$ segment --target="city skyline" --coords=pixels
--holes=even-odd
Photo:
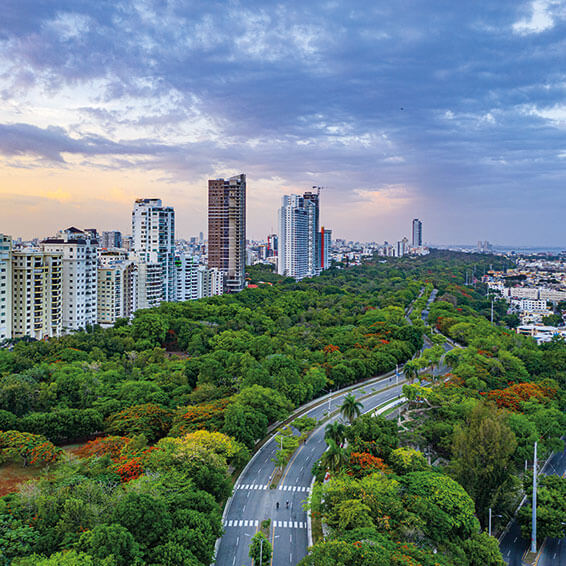
[[[364,2],[356,6],[316,1],[270,6],[252,1],[224,6],[215,2],[188,6],[129,2],[93,4],[62,1],[46,3],[7,1],[0,24],[0,95],[3,101],[0,113],[0,225],[3,232],[25,236],[54,233],[62,225],[90,226],[96,218],[100,229],[126,231],[130,203],[140,197],[159,198],[176,208],[180,238],[206,230],[206,179],[246,172],[248,179],[248,236],[256,239],[276,229],[278,205],[283,194],[298,194],[314,184],[325,186],[326,217],[336,236],[362,241],[398,239],[407,234],[403,218],[424,218],[429,242],[476,242],[479,238],[506,245],[561,245],[566,112],[560,42],[565,33],[566,17],[563,0],[533,0],[449,6],[438,1],[389,5]]]

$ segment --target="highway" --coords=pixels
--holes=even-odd
[[[271,540],[273,547],[273,566],[293,566],[307,554],[307,516],[302,504],[307,498],[312,479],[311,468],[327,448],[324,439],[324,426],[314,430],[306,443],[300,446],[294,455],[277,489],[269,489],[270,478],[275,467],[271,459],[275,457],[278,444],[274,439],[270,439],[255,456],[236,482],[233,496],[227,505],[224,521],[224,534],[220,541],[215,564],[219,566],[238,566],[251,565],[251,560],[248,556],[250,538],[259,528],[262,520],[272,519]],[[365,412],[399,396],[404,382],[400,379],[397,386],[393,376],[360,388],[351,392],[358,398],[370,395],[367,399],[361,399]],[[328,411],[328,402],[307,411],[306,415],[321,420]],[[338,409],[344,396],[350,392],[344,392],[331,400],[331,411]],[[335,415],[329,422],[339,418]],[[276,508],[277,501],[280,506]]]

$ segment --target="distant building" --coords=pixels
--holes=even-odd
[[[419,219],[415,218],[412,222],[412,247],[416,248],[418,247],[422,247],[422,223]]]
[[[58,233],[55,238],[47,238],[41,242],[42,251],[62,255],[62,319],[63,331],[79,330],[97,323],[97,251],[98,243],[92,230],[85,231],[72,227]]]
[[[332,238],[332,230],[327,230],[323,225],[319,234],[319,242],[320,260],[319,264],[321,270],[325,270],[330,268],[331,264],[330,257],[330,253]]]
[[[64,269],[64,251],[59,249],[50,251],[30,248],[14,251],[12,255],[12,288],[13,298],[12,321],[12,338],[30,337],[41,340],[47,337],[60,336],[64,325],[62,309],[63,305],[65,287],[62,282],[66,270],[68,274],[73,274],[74,279],[84,281],[84,270],[76,271],[69,269],[69,262],[67,258],[67,270]],[[76,305],[76,295],[71,295],[67,286],[67,296],[75,300],[73,304]],[[85,301],[81,305],[83,313],[85,309]],[[84,282],[80,286],[84,288]]]
[[[225,291],[230,292],[239,292],[245,287],[246,235],[246,174],[240,174],[226,180],[222,179],[208,180],[208,264],[210,268],[216,268],[223,273]]]
[[[0,342],[11,337],[12,333],[12,239],[9,235],[0,234]]]
[[[284,195],[282,199],[282,205],[279,211],[279,238],[278,273],[284,276],[292,277],[298,280],[315,275],[319,272],[314,266],[318,266],[318,260],[314,258],[314,243],[317,239],[315,228],[316,224],[313,217],[317,214],[315,204],[310,200],[298,195]]]
[[[198,298],[210,297],[217,295],[222,295],[225,287],[224,280],[224,273],[220,270],[216,268],[208,268],[205,266],[199,266],[197,273]]]
[[[100,243],[100,247],[108,249],[117,248],[122,248],[122,235],[120,231],[104,231],[101,236]]]
[[[134,259],[138,274],[136,304],[138,309],[145,309],[158,306],[162,302],[163,292],[163,266],[159,263],[147,262],[139,258]]]
[[[267,237],[267,257],[273,257],[278,255],[278,238],[277,234],[269,234]]]
[[[309,265],[309,272],[313,275],[318,275],[320,272],[320,264],[321,256],[320,249],[321,243],[319,231],[320,219],[320,194],[318,189],[316,193],[308,191],[304,193],[303,197],[306,201],[310,201],[313,205],[313,214],[309,215],[309,244],[308,251],[309,255],[308,259]]]
[[[141,261],[160,264],[162,271],[162,301],[174,301],[176,292],[175,283],[175,266],[174,262],[175,246],[175,215],[173,207],[163,207],[161,199],[143,198],[135,201],[132,217],[132,228],[133,250]]]

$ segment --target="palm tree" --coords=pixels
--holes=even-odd
[[[417,362],[412,360],[407,362],[406,361],[403,371],[409,382],[416,380],[419,376],[419,368]]]
[[[332,473],[338,472],[348,461],[348,457],[345,450],[332,440],[328,438],[328,449],[322,456],[320,460],[321,464],[329,471]]]
[[[342,447],[345,437],[345,425],[340,422],[336,421],[326,425],[325,430],[325,441],[328,443],[329,440],[331,440],[341,447]]]
[[[351,424],[353,420],[359,416],[362,412],[363,404],[357,400],[353,394],[348,394],[344,399],[344,401],[340,409],[340,412],[348,421]]]

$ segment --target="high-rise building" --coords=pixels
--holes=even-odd
[[[198,264],[192,256],[186,253],[182,253],[175,257],[176,273],[176,301],[185,301],[198,299]]]
[[[407,238],[403,236],[402,240],[397,242],[397,257],[402,257],[406,255],[409,251],[409,243]]]
[[[134,253],[134,261],[137,268],[137,295],[136,299],[137,309],[145,309],[158,306],[162,302],[163,292],[163,266],[158,263],[152,263],[136,258]]]
[[[12,320],[12,338],[30,337],[41,340],[47,337],[60,336],[63,328],[62,308],[63,294],[63,252],[58,250],[45,251],[30,248],[12,251],[12,289],[13,297]]]
[[[122,235],[120,231],[103,231],[100,241],[100,247],[105,249],[122,248]]]
[[[133,250],[141,261],[148,263],[158,263],[162,269],[162,301],[174,301],[176,296],[175,277],[175,215],[172,207],[163,207],[161,199],[143,198],[135,201],[132,217],[132,228]]]
[[[62,322],[64,331],[84,329],[88,325],[93,325],[97,323],[98,316],[97,293],[98,284],[97,265],[97,252],[98,242],[91,231],[83,231],[72,227],[58,233],[57,237],[44,239],[40,245],[45,252],[58,253],[62,254],[62,301],[63,309]]]
[[[418,219],[413,219],[412,224],[412,247],[416,248],[417,247],[422,247],[422,222]]]
[[[273,257],[278,255],[278,235],[276,234],[269,234],[267,237],[267,257]]]
[[[332,230],[327,230],[323,225],[319,234],[320,265],[320,269],[323,270],[329,269],[331,265],[330,258],[330,252],[332,236]]]
[[[138,272],[134,261],[120,260],[98,268],[98,287],[97,298],[98,302],[97,309],[98,323],[103,326],[112,325],[120,318],[131,318],[137,309],[137,288]]]
[[[12,334],[12,240],[10,236],[0,234],[0,342],[6,339],[11,338]]]
[[[310,200],[298,195],[284,195],[282,199],[282,205],[279,211],[279,232],[278,243],[279,247],[278,264],[278,273],[282,275],[292,277],[298,280],[318,274],[319,270],[318,266],[319,262],[315,255],[317,236],[314,219],[316,212],[315,204]]]
[[[240,292],[245,285],[246,233],[246,177],[244,173],[225,180],[224,179],[208,180],[208,266],[224,272],[224,284],[226,292]]]
[[[310,201],[313,206],[313,213],[309,215],[309,246],[308,251],[309,255],[308,259],[309,265],[309,270],[312,275],[316,275],[320,273],[320,266],[321,254],[320,250],[321,242],[319,236],[320,212],[320,189],[317,189],[316,193],[308,191],[304,193],[303,197],[306,201]]]
[[[224,284],[224,275],[222,271],[216,268],[208,268],[205,266],[199,266],[197,270],[197,281],[198,289],[197,294],[199,298],[209,297],[223,294]]]

